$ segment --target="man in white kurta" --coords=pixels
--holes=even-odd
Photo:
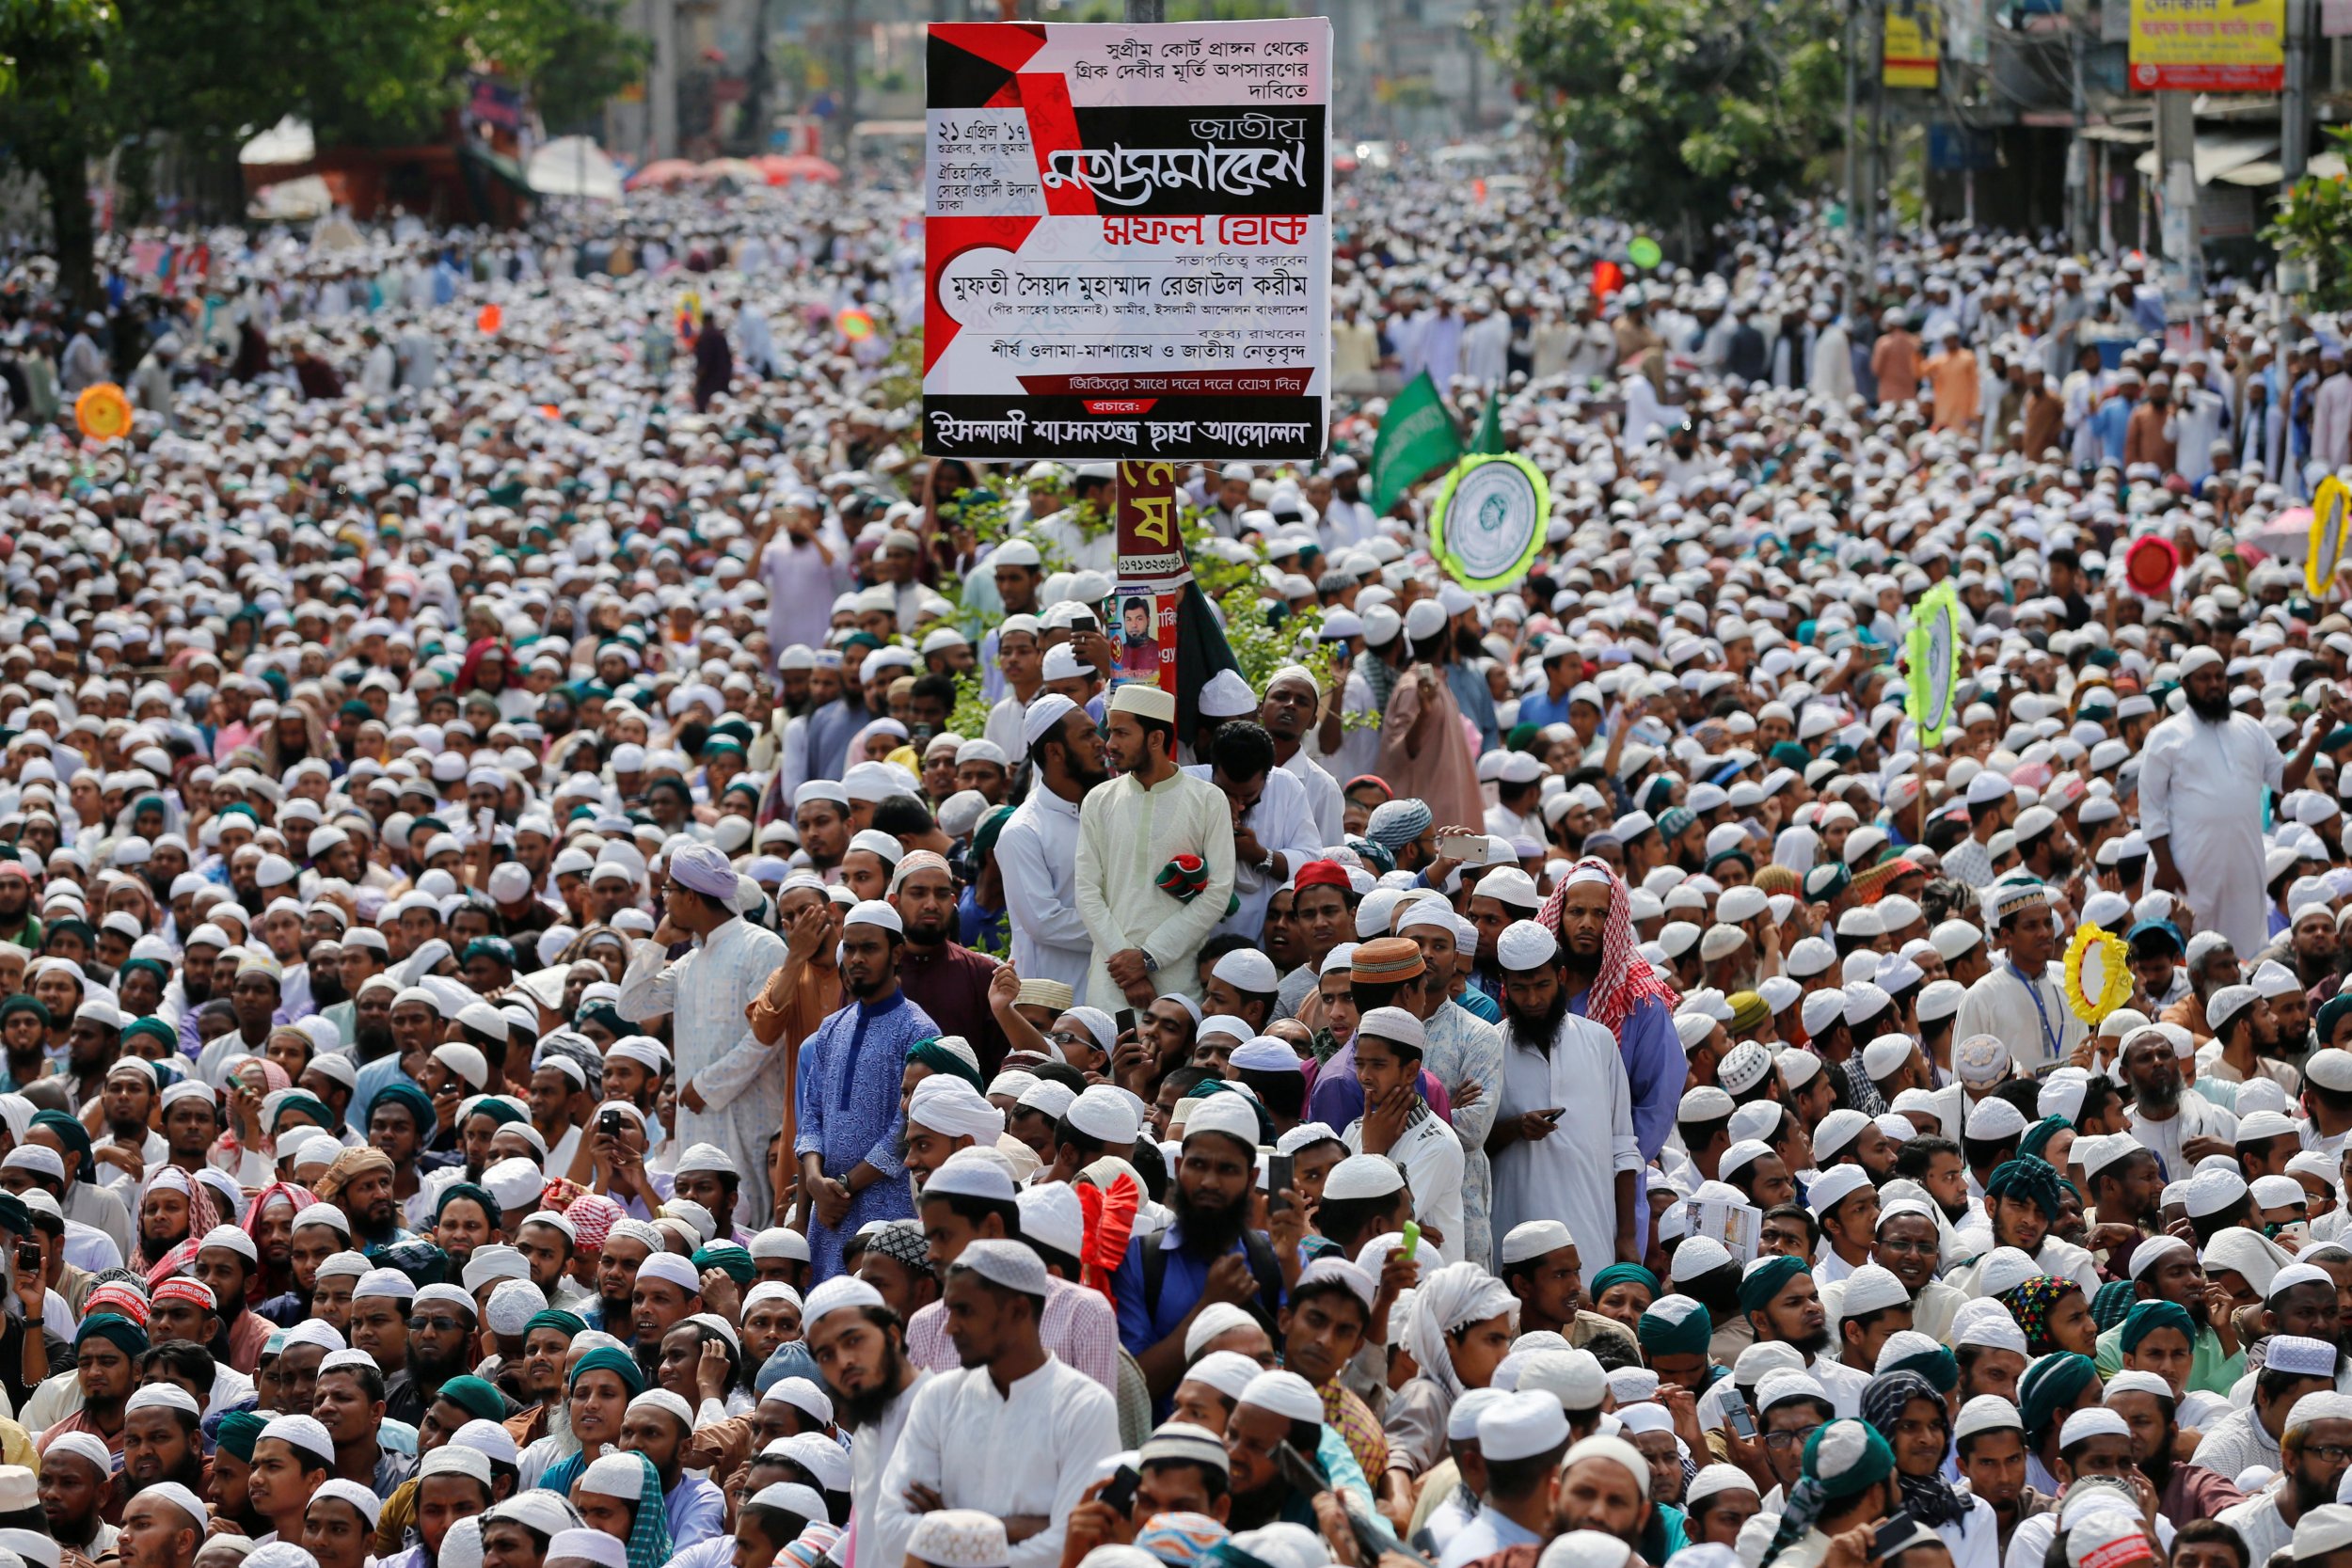
[[[2013,880],[1997,883],[1985,895],[1985,915],[2000,940],[2004,953],[1963,994],[1952,1034],[1955,1042],[1989,1035],[2007,1046],[2019,1073],[2031,1073],[2067,1058],[2090,1029],[2064,1002],[2048,888],[2039,882]]]
[[[1504,1062],[1496,1126],[1523,1123],[1534,1112],[1559,1112],[1541,1137],[1518,1136],[1499,1149],[1491,1148],[1493,1191],[1490,1233],[1502,1237],[1530,1219],[1556,1219],[1567,1225],[1588,1271],[1618,1257],[1617,1176],[1641,1171],[1643,1164],[1633,1128],[1629,1080],[1613,1033],[1599,1023],[1569,1012],[1561,1016],[1549,1037],[1531,1044],[1528,1037],[1536,1021],[1522,1018],[1509,998],[1510,976],[1558,968],[1557,937],[1532,920],[1510,926],[1498,942],[1498,962],[1505,975]]]
[[[1186,775],[1173,761],[1174,735],[1144,725],[1173,725],[1176,708],[1172,693],[1130,684],[1115,692],[1109,709],[1108,760],[1121,774],[1089,792],[1080,808],[1074,896],[1093,946],[1084,1000],[1107,1010],[1129,1006],[1124,987],[1111,978],[1113,957],[1141,951],[1153,993],[1197,992],[1197,951],[1222,919],[1235,884],[1232,811],[1226,795],[1212,783]],[[1158,879],[1179,855],[1199,859],[1206,883],[1188,899],[1162,889]]]
[[[1009,918],[1011,963],[1022,978],[1061,981],[1083,994],[1093,947],[1074,894],[1080,804],[1086,791],[1087,758],[1079,758],[1074,768],[1067,746],[1047,748],[1045,763],[1036,769],[1036,785],[1000,831],[994,852]],[[1074,712],[1082,728],[1089,723],[1082,710],[1065,695],[1041,694],[1020,717],[1019,751],[1027,754],[1037,743],[1069,725]]]
[[[670,961],[664,943],[651,939],[635,942],[615,1009],[627,1022],[646,1022],[666,1013],[673,1017],[673,1049],[680,1093],[672,1140],[681,1148],[697,1142],[709,1142],[729,1153],[740,1173],[740,1214],[751,1226],[766,1225],[775,1207],[769,1174],[769,1144],[782,1125],[787,1085],[782,1050],[761,1043],[747,1022],[746,1007],[786,958],[784,939],[732,913],[731,904],[724,919],[699,935],[692,950]],[[675,851],[667,873],[674,881],[699,894],[725,883],[732,900],[735,875],[724,854],[706,845],[689,845]],[[689,1089],[702,1103],[699,1111],[689,1104]]]
[[[914,1515],[939,1508],[977,1508],[1006,1519],[1010,1541],[1009,1568],[1058,1568],[1069,1514],[1096,1479],[1099,1465],[1120,1449],[1115,1402],[1104,1386],[1044,1351],[1037,1329],[1049,1276],[1034,1250],[1019,1241],[983,1240],[967,1243],[949,1271],[945,1291],[958,1351],[970,1364],[956,1371],[933,1374],[916,1390],[883,1478],[873,1519],[893,1531],[912,1531]],[[966,1293],[984,1303],[970,1336],[956,1327],[959,1296]]]
[[[2212,648],[2192,649],[2181,661],[2183,689],[2191,705],[2154,726],[2144,744],[2138,787],[2143,832],[2154,858],[2155,885],[2182,893],[2203,928],[2221,931],[2242,955],[2261,952],[2269,942],[2263,831],[2265,790],[2286,788],[2284,759],[2258,719],[2229,708],[2224,661]]]

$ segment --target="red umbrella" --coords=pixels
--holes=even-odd
[[[763,171],[770,184],[783,184],[798,180],[828,183],[838,182],[841,177],[840,169],[827,159],[808,154],[768,154],[754,160]]]
[[[632,190],[646,186],[667,186],[701,178],[701,171],[696,164],[681,159],[664,159],[649,164],[638,171],[626,182],[625,188]]]

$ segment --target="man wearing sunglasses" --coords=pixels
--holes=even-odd
[[[386,1379],[386,1414],[389,1419],[416,1423],[421,1420],[448,1380],[470,1371],[476,1358],[472,1351],[478,1331],[477,1311],[472,1298],[458,1285],[434,1284],[419,1289],[409,1309],[404,1367]]]

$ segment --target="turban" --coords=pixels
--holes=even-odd
[[[1417,1289],[1413,1309],[1402,1336],[1406,1349],[1427,1375],[1433,1376],[1448,1398],[1458,1398],[1462,1389],[1453,1367],[1445,1337],[1468,1323],[1506,1315],[1516,1319],[1518,1303],[1508,1287],[1473,1262],[1453,1263],[1425,1274]]]
[[[2120,1348],[2125,1354],[2131,1354],[2151,1332],[2165,1328],[2176,1329],[2193,1349],[2197,1338],[2195,1323],[2186,1309],[2173,1302],[2151,1300],[2138,1303],[2125,1315],[2120,1333]]]
[[[1803,1259],[1782,1256],[1776,1256],[1760,1261],[1747,1270],[1739,1288],[1739,1305],[1743,1313],[1763,1310],[1797,1274],[1810,1272]]]
[[[368,1113],[371,1119],[376,1108],[388,1101],[399,1103],[409,1111],[421,1137],[431,1139],[437,1125],[430,1101],[420,1088],[404,1082],[394,1082],[377,1092],[369,1102]]]
[[[132,1040],[139,1035],[151,1035],[167,1047],[177,1049],[177,1037],[170,1025],[160,1019],[151,1017],[140,1017],[125,1026],[122,1036],[123,1046],[128,1049]]]
[[[1651,1357],[1662,1354],[1707,1354],[1713,1327],[1707,1308],[1690,1297],[1675,1294],[1658,1298],[1637,1322],[1637,1337],[1642,1350]]]
[[[271,1129],[274,1133],[282,1128],[284,1117],[291,1112],[310,1117],[312,1125],[325,1130],[332,1131],[340,1126],[340,1120],[328,1107],[312,1096],[298,1092],[290,1092],[277,1106]],[[387,1097],[379,1094],[378,1101]]]
[[[736,874],[727,857],[715,847],[697,843],[681,846],[670,855],[667,873],[669,880],[701,895],[732,904],[737,890]]]
[[[1430,806],[1417,799],[1387,801],[1375,809],[1366,828],[1366,835],[1391,852],[1416,840],[1432,825],[1434,819]]]
[[[575,1386],[581,1375],[592,1370],[611,1370],[619,1377],[632,1398],[647,1387],[644,1376],[634,1357],[628,1352],[613,1346],[602,1346],[584,1354],[574,1366],[569,1375],[567,1386]]]
[[[337,1155],[326,1172],[313,1186],[320,1201],[338,1203],[342,1194],[350,1181],[364,1174],[376,1171],[390,1173],[394,1167],[390,1157],[373,1148],[348,1148]]]
[[[18,1013],[29,1013],[39,1018],[45,1028],[53,1022],[52,1016],[46,1006],[28,993],[16,993],[0,1002],[0,1022]]]
[[[2057,1132],[2071,1129],[2072,1124],[2064,1117],[2054,1115],[2043,1117],[2026,1132],[2020,1143],[2018,1152],[2020,1158],[2031,1158],[2047,1161],[2043,1151]]]
[[[2315,1014],[2314,1037],[2323,1049],[2332,1037],[2336,1023],[2347,1013],[2352,1013],[2352,995],[2339,994],[2321,1006]]]
[[[1899,1371],[1915,1374],[1942,1393],[1947,1394],[1958,1384],[1959,1370],[1956,1357],[1951,1350],[1938,1344],[1931,1351],[1923,1351],[1881,1362],[1880,1372]]]
[[[697,1250],[691,1260],[697,1272],[715,1267],[723,1270],[738,1287],[749,1286],[755,1275],[755,1266],[750,1253],[739,1244],[727,1242],[713,1242]]]
[[[522,1122],[528,1119],[525,1112],[503,1095],[486,1095],[480,1098],[465,1112],[463,1120],[477,1116],[489,1117],[495,1125]]]
[[[542,1328],[553,1328],[570,1339],[586,1331],[585,1320],[568,1311],[558,1308],[548,1308],[533,1315],[525,1324],[524,1336]]]
[[[215,1438],[216,1448],[228,1451],[244,1463],[251,1463],[255,1444],[266,1424],[266,1418],[250,1411],[238,1410],[230,1412],[219,1418]]]
[[[1654,1299],[1661,1291],[1661,1283],[1653,1273],[1641,1264],[1627,1262],[1613,1263],[1593,1276],[1589,1287],[1592,1297],[1597,1299],[1616,1285],[1629,1282],[1640,1283]]]
[[[442,1384],[436,1397],[450,1401],[478,1418],[492,1421],[504,1420],[507,1410],[505,1397],[492,1385],[481,1378],[467,1374],[450,1378]]]
[[[69,1155],[78,1160],[74,1180],[90,1180],[92,1175],[92,1137],[77,1118],[56,1111],[41,1111],[32,1118],[30,1129],[47,1128],[55,1132],[66,1147]]]
[[[134,1360],[149,1349],[148,1337],[138,1324],[127,1318],[109,1313],[97,1313],[84,1320],[73,1338],[76,1350],[92,1339],[103,1338],[111,1342]]]
[[[907,1053],[907,1062],[922,1066],[932,1072],[947,1074],[964,1080],[977,1091],[985,1086],[978,1069],[938,1043],[936,1037],[919,1041]]]
[[[1996,1167],[1986,1184],[1987,1198],[2007,1196],[2034,1203],[2048,1220],[2056,1221],[2060,1209],[2059,1180],[2054,1167],[2042,1159],[2022,1155]]]
[[[2030,1365],[2019,1382],[2019,1410],[2030,1444],[2038,1447],[2060,1415],[2098,1375],[2092,1359],[2074,1353],[2063,1353],[2044,1356]]]
[[[501,1207],[486,1189],[476,1183],[461,1180],[451,1184],[443,1190],[436,1204],[435,1214],[437,1222],[451,1202],[462,1199],[474,1201],[482,1208],[492,1229],[502,1227],[503,1216]]]

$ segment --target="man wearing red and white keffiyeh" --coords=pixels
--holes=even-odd
[[[1613,1034],[1628,1081],[1635,1139],[1645,1165],[1656,1160],[1671,1132],[1687,1072],[1686,1057],[1672,1022],[1677,994],[1639,953],[1627,885],[1607,862],[1588,856],[1578,862],[1540,909],[1535,922],[1558,940],[1570,1015],[1590,1019]],[[1645,1194],[1635,1207],[1638,1245],[1646,1249],[1649,1226]],[[1503,1234],[1499,1209],[1496,1234]]]

